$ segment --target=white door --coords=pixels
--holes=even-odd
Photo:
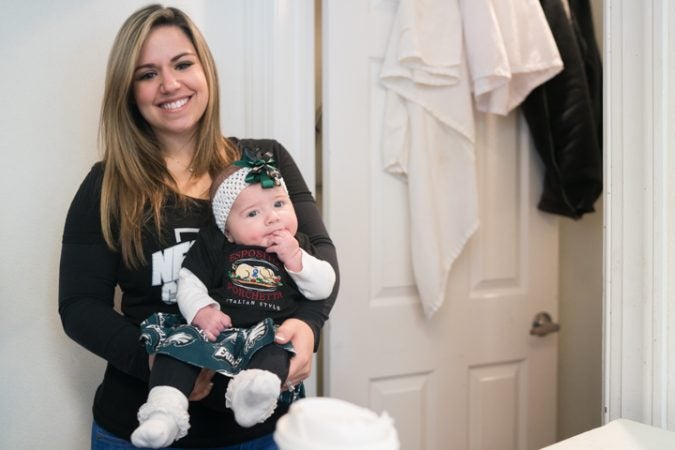
[[[404,450],[489,449],[538,449],[555,441],[557,334],[534,338],[529,333],[534,316],[542,310],[557,318],[558,218],[538,212],[536,205],[540,191],[541,168],[531,145],[527,126],[517,112],[508,117],[478,115],[476,147],[481,226],[452,268],[445,304],[429,322],[424,318],[412,275],[408,235],[407,194],[405,183],[383,172],[380,146],[385,94],[377,79],[388,33],[398,3],[384,0],[323,1],[324,215],[338,249],[342,278],[339,298],[326,329],[325,395],[347,400],[392,415]]]

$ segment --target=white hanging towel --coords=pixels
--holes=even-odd
[[[464,31],[466,51],[476,105],[479,111],[506,115],[521,103],[533,89],[542,84],[560,72],[564,66],[539,0],[459,0]]]
[[[478,213],[474,150],[474,124],[470,85],[463,51],[462,28],[457,0],[400,0],[389,39],[380,77],[381,82],[386,89],[386,100],[383,136],[384,169],[407,180],[409,196],[413,271],[426,318],[431,318],[444,301],[448,276],[453,263],[478,226]]]

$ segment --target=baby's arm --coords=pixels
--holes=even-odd
[[[302,259],[302,269],[297,272],[292,271],[286,267],[289,276],[293,279],[302,295],[309,300],[323,300],[330,296],[336,280],[336,275],[332,266],[327,262],[319,259],[313,256],[301,249],[300,252]]]
[[[179,273],[178,287],[177,292],[177,301],[181,313],[189,323],[197,326],[203,330],[209,340],[214,341],[221,331],[227,328],[231,327],[231,321],[228,315],[220,311],[220,305],[208,295],[208,290],[202,281],[188,269],[182,268]]]
[[[232,326],[230,317],[226,314],[219,310],[217,306],[209,305],[200,309],[195,316],[192,322],[192,324],[202,329],[210,341],[215,341],[220,333]]]
[[[271,244],[267,249],[268,252],[274,252],[284,264],[285,268],[298,287],[301,294],[309,300],[321,300],[326,298],[331,294],[336,278],[335,272],[330,264],[311,255],[301,248],[297,239],[285,230],[274,234]]]
[[[274,233],[270,239],[267,246],[266,251],[270,253],[276,253],[279,258],[284,264],[287,269],[296,272],[302,271],[302,261],[300,245],[297,239],[286,230],[281,230]]]

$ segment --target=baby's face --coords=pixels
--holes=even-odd
[[[298,226],[297,219],[293,206],[284,188],[280,186],[264,189],[258,182],[248,186],[239,193],[232,207],[225,226],[225,236],[232,242],[242,245],[251,245],[268,247],[270,238],[273,233],[285,229],[292,235],[296,235]]]

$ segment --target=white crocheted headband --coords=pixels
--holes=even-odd
[[[259,150],[255,153],[245,149],[243,158],[235,163],[226,170],[223,176],[217,178],[214,183],[221,181],[212,195],[212,210],[216,224],[224,234],[226,222],[236,198],[245,188],[254,183],[260,183],[263,188],[271,188],[277,186],[281,186],[287,191],[284,181],[276,167],[270,153],[261,156]],[[240,167],[238,170],[234,166]]]

